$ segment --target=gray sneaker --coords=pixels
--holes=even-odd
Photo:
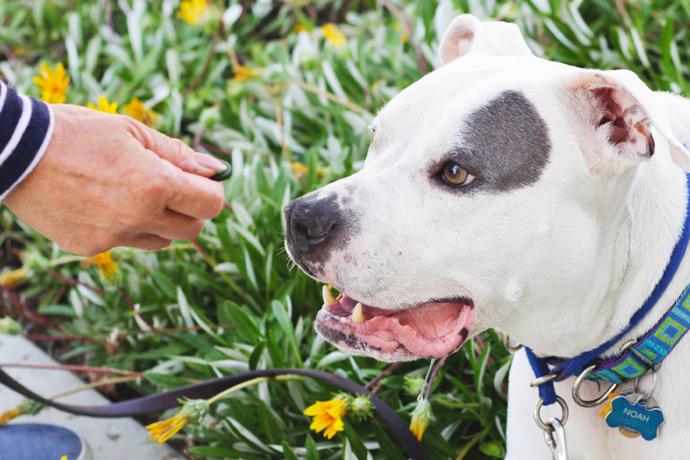
[[[67,428],[55,425],[39,423],[12,423],[0,426],[0,458],[8,460],[66,460],[88,460],[92,457],[88,453],[88,448],[85,442],[78,434]]]

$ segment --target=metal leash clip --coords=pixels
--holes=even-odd
[[[561,397],[556,396],[556,401],[561,409],[562,413],[560,418],[552,418],[545,422],[541,416],[541,410],[544,404],[544,400],[540,397],[535,407],[533,415],[535,422],[539,428],[543,430],[545,441],[551,452],[553,460],[568,460],[566,436],[564,426],[568,419],[569,411],[567,404]]]
[[[545,440],[547,445],[551,451],[553,460],[568,460],[567,444],[565,430],[559,419],[553,418],[546,422],[553,429],[550,431],[545,431],[544,434]]]

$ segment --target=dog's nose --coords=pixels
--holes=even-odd
[[[317,246],[325,245],[336,232],[340,219],[340,211],[335,199],[331,198],[314,199],[309,197],[305,197],[295,200],[287,205],[285,209],[288,242],[292,244],[299,252],[306,252],[314,250]]]

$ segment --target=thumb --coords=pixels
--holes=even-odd
[[[141,143],[144,148],[151,151],[159,157],[172,163],[184,171],[198,175],[208,177],[214,176],[227,168],[227,164],[220,161],[210,155],[200,153],[195,151],[178,139],[169,137],[139,122],[132,120],[130,132]]]

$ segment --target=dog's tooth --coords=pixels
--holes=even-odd
[[[325,305],[331,305],[337,303],[337,302],[336,298],[332,294],[330,285],[323,285],[322,290],[322,295],[323,301]]]
[[[354,323],[360,324],[366,321],[366,317],[363,311],[363,307],[361,303],[359,301],[354,308],[352,312],[352,319]]]

